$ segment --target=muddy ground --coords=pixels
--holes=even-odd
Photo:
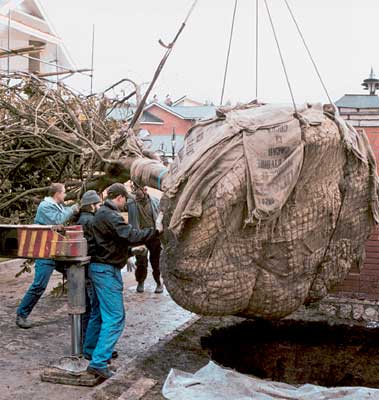
[[[125,331],[117,346],[121,356],[112,365],[118,369],[115,376],[94,388],[68,386],[41,382],[39,375],[44,366],[64,355],[69,354],[70,346],[69,326],[65,298],[57,298],[47,295],[43,297],[30,317],[35,324],[32,330],[19,330],[14,323],[16,306],[33,278],[30,274],[17,279],[13,278],[18,269],[17,265],[4,266],[0,264],[0,348],[0,399],[33,400],[57,400],[70,399],[92,400],[121,400],[130,399],[153,400],[162,399],[162,387],[171,367],[193,373],[213,359],[222,365],[264,378],[292,383],[310,382],[327,386],[341,385],[348,386],[353,385],[379,387],[377,368],[379,361],[377,342],[379,328],[369,329],[363,324],[347,326],[341,321],[302,309],[281,322],[247,321],[237,317],[198,317],[182,309],[171,300],[167,292],[162,295],[153,294],[154,285],[150,276],[144,295],[137,294],[133,274],[123,273],[125,288],[125,303],[127,311],[127,322]],[[47,292],[59,282],[60,275],[55,273]]]
[[[69,320],[66,310],[66,298],[56,298],[49,294],[52,288],[56,286],[61,279],[60,273],[54,273],[46,292],[31,314],[30,319],[34,324],[34,328],[27,330],[18,329],[15,324],[15,312],[18,304],[33,278],[33,274],[24,274],[19,278],[15,278],[15,274],[19,270],[19,266],[13,262],[0,264],[0,400],[50,400],[77,399],[88,394],[93,389],[85,387],[77,387],[41,382],[39,375],[43,367],[63,356],[70,354],[70,339]],[[191,319],[194,315],[182,309],[173,302],[166,291],[161,295],[153,293],[155,285],[150,276],[146,282],[146,292],[140,295],[135,292],[136,284],[132,273],[123,274],[125,289],[124,293],[127,315],[126,328],[116,348],[121,356],[113,363],[116,368],[127,364],[136,357],[140,356],[161,339]]]

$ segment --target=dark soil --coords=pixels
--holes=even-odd
[[[337,325],[332,326],[325,322],[311,322],[286,320],[276,322],[264,321],[245,321],[229,327],[213,330],[211,334],[201,340],[202,346],[209,351],[211,358],[223,366],[230,367],[242,373],[251,374],[260,378],[284,382],[291,384],[299,384],[310,383],[325,386],[363,386],[375,388],[379,388],[379,352],[378,347],[379,329],[371,329],[359,326]]]

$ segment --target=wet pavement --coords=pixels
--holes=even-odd
[[[26,330],[19,329],[15,324],[15,313],[17,306],[33,278],[33,274],[24,274],[18,278],[14,278],[20,267],[14,262],[0,264],[0,349],[0,400],[43,400],[78,399],[89,394],[92,388],[63,385],[41,382],[40,373],[43,367],[70,353],[70,328],[65,297],[55,298],[49,292],[61,281],[60,273],[54,273],[45,294],[32,312],[30,319],[34,325],[32,329]],[[150,275],[145,284],[145,293],[136,294],[136,286],[133,273],[123,273],[125,306],[127,315],[125,330],[116,347],[121,356],[112,363],[121,369],[133,360],[143,356],[149,348],[190,320],[196,317],[174,303],[165,290],[163,294],[154,294],[155,284]]]

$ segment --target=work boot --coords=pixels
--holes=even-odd
[[[17,315],[16,320],[16,325],[20,328],[24,329],[28,329],[32,327],[32,324],[28,321],[26,320],[28,319],[19,315]]]
[[[93,375],[103,377],[101,378],[108,379],[112,377],[115,374],[108,369],[110,368],[96,368],[89,366],[87,368],[87,372]]]
[[[143,283],[138,283],[136,290],[138,293],[143,293],[144,291],[144,283],[142,282]]]
[[[160,284],[157,284],[155,291],[155,293],[159,294],[163,292],[163,284],[159,283]]]

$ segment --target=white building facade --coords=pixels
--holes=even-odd
[[[47,16],[38,0],[0,0],[0,72],[2,73],[22,71],[43,74],[75,69],[74,64],[65,48],[62,40],[57,34],[49,21]]]

